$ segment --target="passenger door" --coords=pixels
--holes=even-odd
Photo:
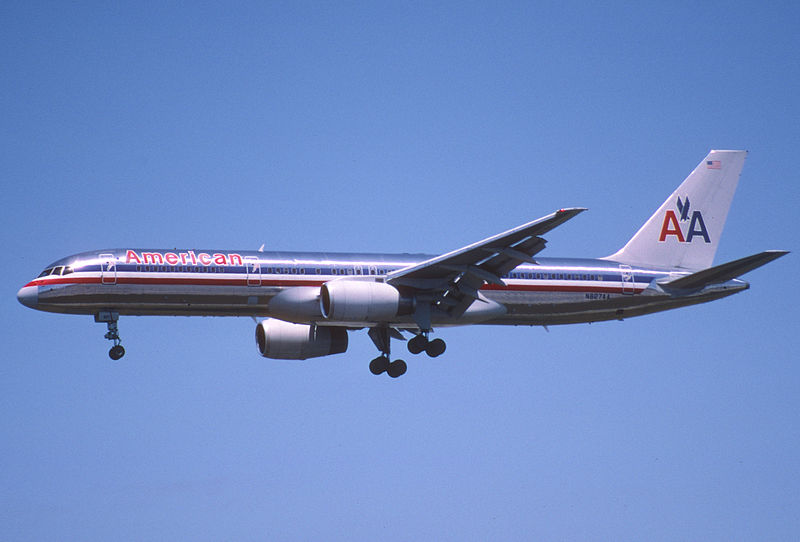
[[[635,293],[634,282],[634,277],[631,266],[622,264],[620,266],[621,273],[622,293],[626,295],[632,295]]]
[[[115,254],[105,253],[99,255],[101,271],[101,284],[107,284],[111,285],[116,284],[117,280],[116,269],[116,259],[114,255]]]
[[[244,261],[247,277],[247,286],[261,286],[261,267],[257,257],[253,256],[245,256]]]

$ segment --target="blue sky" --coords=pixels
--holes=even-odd
[[[798,250],[796,153],[800,139],[800,11],[794,3],[620,3],[593,7],[578,3],[292,3],[178,4],[154,3],[75,5],[7,3],[0,8],[2,239],[5,258],[0,433],[0,537],[4,540],[301,540],[326,539],[795,540],[800,532],[800,398],[796,252],[748,275],[752,290],[719,302],[630,320],[550,329],[479,327],[443,330],[448,352],[438,360],[407,356],[409,371],[402,379],[375,378],[366,368],[375,351],[365,333],[353,334],[347,354],[303,362],[278,362],[258,357],[250,319],[124,318],[120,324],[127,357],[110,363],[103,327],[87,317],[39,313],[17,304],[15,292],[50,262],[76,252],[113,247],[253,248],[442,253],[569,205],[591,209],[548,235],[547,256],[604,256],[622,245],[712,147],[750,150],[716,261],[720,263],[767,249]]]

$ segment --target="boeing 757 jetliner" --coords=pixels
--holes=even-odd
[[[93,315],[96,322],[107,323],[106,338],[114,342],[109,354],[114,361],[124,356],[117,325],[120,315],[249,316],[257,320],[255,335],[260,354],[267,358],[300,360],[346,352],[349,332],[364,328],[381,354],[368,364],[372,373],[398,377],[408,370],[404,360],[391,360],[390,339],[408,340],[408,352],[436,357],[446,351],[443,339],[430,337],[435,328],[476,324],[546,326],[627,318],[715,300],[740,292],[750,286],[737,277],[788,253],[784,251],[767,251],[716,266],[711,266],[747,152],[712,150],[618,253],[600,259],[550,259],[536,257],[545,247],[543,235],[586,209],[570,207],[443,255],[323,253],[212,250],[114,249],[80,253],[54,262],[18,292],[18,300],[28,307],[51,312]]]

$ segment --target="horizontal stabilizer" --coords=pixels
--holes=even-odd
[[[763,252],[713,267],[661,284],[663,288],[671,290],[697,290],[711,284],[717,284],[726,282],[764,265],[788,253],[788,251],[772,250]]]

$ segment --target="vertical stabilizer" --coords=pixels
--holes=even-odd
[[[707,156],[669,197],[621,250],[605,259],[628,264],[695,270],[705,269],[712,265],[732,199],[736,189],[747,151],[713,150]]]

